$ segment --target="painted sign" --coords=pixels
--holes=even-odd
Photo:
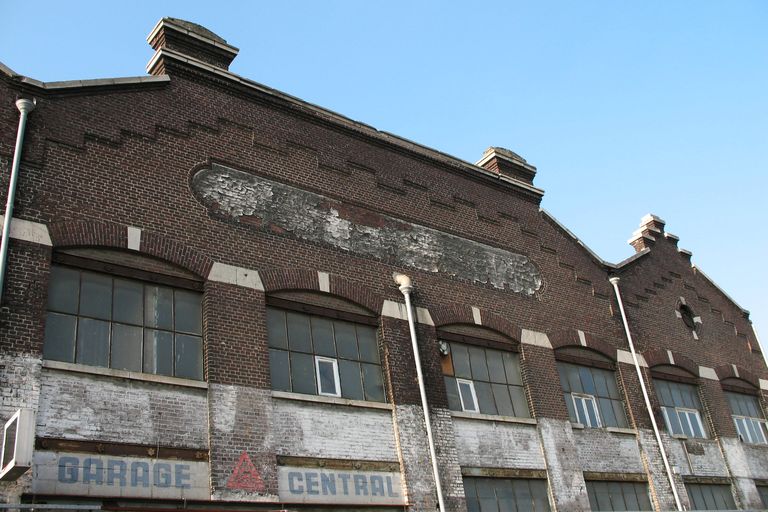
[[[103,456],[96,454],[68,453],[36,451],[33,458],[33,492],[41,494],[144,498],[183,499],[210,499],[209,478],[209,466],[207,462],[113,456]]]
[[[377,472],[279,466],[278,471],[279,500],[289,503],[322,503],[368,505],[405,505],[406,501],[402,488],[400,472]]]
[[[258,471],[245,451],[243,451],[226,485],[226,489],[237,490],[242,490],[250,492],[262,492],[266,489],[264,483]]]

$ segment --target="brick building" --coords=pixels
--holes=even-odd
[[[543,192],[533,184],[536,168],[508,149],[491,148],[474,165],[351,120],[227,71],[238,50],[201,26],[166,17],[147,38],[155,51],[146,77],[45,83],[0,69],[0,163],[4,192],[12,171],[21,111],[28,108],[10,234],[0,317],[0,419],[17,418],[7,431],[3,467],[0,502],[147,511],[168,508],[211,510],[437,510],[562,510],[758,509],[768,505],[768,431],[765,420],[768,373],[747,313],[695,266],[659,217],[647,215],[630,241],[637,254],[618,265],[603,261],[539,206]]]

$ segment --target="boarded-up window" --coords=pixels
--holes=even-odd
[[[648,511],[653,510],[649,496],[647,483],[642,482],[587,481],[586,483],[591,509],[594,511]]]
[[[737,508],[734,501],[730,485],[708,484],[694,484],[690,483],[685,485],[691,504],[691,510],[734,510]]]
[[[517,479],[495,478],[464,477],[464,486],[468,512],[490,512],[509,511],[546,512],[550,511],[550,507],[546,480],[536,479]]]

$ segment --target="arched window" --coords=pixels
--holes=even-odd
[[[720,382],[730,406],[734,423],[740,439],[745,443],[760,444],[768,444],[768,426],[759,399],[759,390],[747,382],[737,378],[728,378]]]
[[[49,360],[198,380],[203,380],[202,301],[202,280],[193,274],[160,261],[121,251],[83,248],[58,251],[54,255],[49,284],[43,357]]]
[[[660,365],[652,368],[653,383],[661,408],[667,429],[670,434],[696,438],[707,438],[707,432],[702,421],[702,412],[703,408],[698,393],[697,378],[680,367],[668,365]]]
[[[504,416],[529,418],[530,414],[521,375],[517,343],[503,335],[489,329],[467,325],[451,325],[438,328],[438,338],[445,348],[442,366],[449,405],[452,410]]]
[[[606,427],[628,427],[622,399],[618,389],[613,361],[598,352],[578,347],[562,347],[555,352],[562,390],[571,421],[591,428]]]

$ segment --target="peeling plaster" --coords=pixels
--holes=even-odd
[[[541,288],[542,278],[536,266],[525,256],[376,213],[303,190],[244,172],[213,164],[211,168],[201,170],[192,177],[192,189],[198,200],[208,207],[242,222],[279,232],[285,231],[298,238],[317,243],[323,243],[354,253],[400,264],[428,272],[445,273],[475,282],[488,283],[499,289],[506,289],[526,295],[532,295]]]

